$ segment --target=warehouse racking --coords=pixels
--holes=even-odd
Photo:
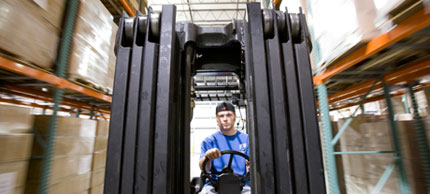
[[[15,61],[4,56],[0,56],[0,68],[8,72],[2,72],[3,76],[1,79],[2,81],[2,92],[11,94],[17,96],[49,102],[53,102],[53,95],[48,91],[52,91],[54,88],[58,88],[67,90],[66,97],[63,101],[62,104],[72,107],[77,110],[72,110],[62,109],[67,112],[71,111],[75,112],[79,110],[86,110],[90,111],[96,109],[97,105],[108,105],[113,98],[109,95],[101,92],[78,83],[67,80],[56,75],[39,68],[25,64],[24,62]],[[16,99],[10,100],[6,99],[2,99],[2,101],[7,102],[17,103],[21,105],[26,105],[26,103]],[[100,107],[100,112],[109,115],[109,107]],[[40,105],[35,103],[30,106],[41,108],[51,108],[47,105]]]
[[[418,105],[416,101],[414,92],[428,86],[428,84],[421,84],[416,82],[417,79],[430,74],[430,61],[428,53],[428,39],[430,23],[430,15],[424,7],[397,24],[397,26],[389,31],[378,36],[328,67],[324,70],[319,69],[314,78],[314,84],[317,88],[319,109],[322,125],[325,158],[329,192],[333,194],[340,193],[337,175],[335,155],[348,154],[395,154],[395,163],[387,168],[376,185],[373,193],[379,193],[396,166],[400,175],[399,182],[401,194],[410,193],[402,160],[401,146],[396,125],[394,121],[394,113],[391,100],[393,96],[404,95],[405,91],[400,90],[392,92],[389,86],[407,83],[399,87],[405,87],[410,94],[414,111],[414,122],[416,138],[419,148],[418,153],[422,159],[422,167],[424,174],[427,191],[430,187],[429,151],[422,120],[418,112]],[[385,99],[388,109],[388,117],[394,147],[394,151],[377,151],[335,152],[334,147],[353,119],[358,109],[365,103]],[[333,136],[329,111],[357,105],[359,106],[339,130],[337,134]]]
[[[49,125],[49,132],[43,145],[44,149],[42,169],[39,186],[39,193],[48,193],[48,189],[55,136],[57,128],[57,116],[59,112],[67,112],[74,116],[86,115],[93,119],[109,119],[110,111],[110,106],[112,99],[111,95],[104,91],[96,89],[91,86],[66,79],[66,72],[71,50],[72,39],[80,1],[78,0],[69,0],[67,3],[59,46],[55,72],[33,65],[9,55],[0,55],[0,102],[32,107],[43,109],[44,114],[46,109],[52,110],[52,114]]]
[[[412,98],[412,108],[416,110],[418,106],[413,93],[430,85],[415,82],[417,78],[430,74],[430,59],[425,54],[417,53],[399,62],[385,61],[382,65],[359,69],[372,61],[385,57],[390,53],[402,49],[410,49],[424,50],[429,48],[424,44],[419,42],[419,37],[429,33],[430,19],[430,14],[423,8],[398,24],[394,29],[375,38],[366,44],[329,67],[315,75],[314,82],[318,89],[320,114],[322,119],[322,129],[324,137],[327,168],[330,189],[330,193],[339,193],[336,177],[335,155],[344,154],[399,154],[399,147],[393,151],[341,153],[334,152],[334,145],[352,120],[352,116],[348,121],[333,138],[330,120],[329,111],[347,107],[359,105],[377,100],[386,99],[390,114],[390,124],[395,135],[396,127],[393,121],[393,113],[389,97],[410,93]],[[78,83],[67,80],[61,71],[54,74],[21,61],[4,56],[0,56],[1,84],[0,92],[14,96],[14,98],[0,98],[0,101],[45,109],[50,109],[54,111],[53,118],[55,118],[55,112],[61,111],[101,118],[108,118],[110,111],[111,96]],[[388,167],[378,183],[378,189],[382,188],[383,184],[394,169],[395,165]],[[423,134],[422,122],[417,110],[413,111],[417,129],[417,134]],[[399,90],[394,92],[390,90],[390,85],[406,83],[407,91]],[[52,103],[29,103],[17,97],[28,98]],[[126,1],[122,0],[123,5],[130,16],[135,15]],[[420,152],[423,157],[429,157],[428,148],[424,147]],[[426,172],[427,188],[430,180],[429,167],[427,165]],[[404,180],[402,193],[407,193],[407,184]],[[426,145],[426,138],[419,140],[420,144]],[[399,159],[397,165],[401,165],[401,155],[398,155]],[[73,13],[67,16],[72,21]],[[393,137],[394,142],[398,141],[398,137]],[[55,131],[54,123],[50,130]],[[359,80],[360,84],[351,84]]]

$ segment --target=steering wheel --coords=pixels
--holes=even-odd
[[[228,154],[230,154],[229,162],[228,165],[223,168],[221,172],[217,171],[208,171],[204,168],[203,169],[201,173],[201,178],[199,191],[196,192],[199,193],[202,189],[205,183],[206,177],[212,185],[216,187],[217,179],[215,175],[220,175],[225,173],[229,173],[233,174],[239,178],[240,180],[240,186],[243,187],[248,182],[250,175],[248,171],[246,175],[235,174],[231,166],[233,161],[234,155],[238,155],[244,158],[249,161],[250,161],[249,156],[241,152],[233,150],[223,150],[225,151],[221,151],[221,155]],[[202,164],[203,167],[205,167],[210,159],[206,158],[205,159]]]

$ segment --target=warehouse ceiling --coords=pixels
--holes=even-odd
[[[246,16],[246,3],[253,2],[262,2],[262,0],[141,0],[142,8],[147,7],[151,7],[156,12],[161,12],[162,5],[172,4],[176,5],[177,13],[177,22],[185,21],[192,22],[199,25],[224,25],[230,22],[234,19],[239,20],[244,20]],[[100,0],[112,14],[117,22],[121,14],[124,9],[120,1],[120,0]],[[133,3],[133,0],[127,0],[132,8],[140,7],[136,3],[138,0]]]
[[[255,2],[255,0],[165,0],[161,1],[157,0],[149,0],[148,5],[152,7],[154,11],[160,12],[163,4],[175,4],[177,8],[177,21],[187,21],[192,22],[199,25],[221,25],[226,24],[230,22],[234,19],[239,20],[244,20],[246,15],[246,3]]]

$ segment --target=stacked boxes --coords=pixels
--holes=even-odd
[[[0,17],[0,52],[13,57],[38,66],[48,70],[54,70],[53,66],[57,56],[57,52],[62,29],[63,15],[67,1],[65,0],[2,0],[0,3]],[[113,21],[113,17],[101,2],[97,0],[80,0],[80,8],[76,22],[68,73],[72,80],[87,84],[103,90],[110,94],[112,92],[114,72],[116,58],[114,54],[114,45],[116,32],[118,27]]]
[[[393,25],[392,19],[390,15],[395,11],[399,12],[399,9],[406,9],[405,3],[410,5],[410,2],[417,2],[420,0],[392,0],[388,1],[366,0],[333,0],[328,3],[322,0],[306,0],[308,25],[310,29],[312,37],[313,49],[312,57],[313,59],[314,69],[324,69],[337,61],[365,43],[379,35],[392,29]]]
[[[55,61],[61,28],[61,26],[63,15],[63,11],[65,8],[65,0],[51,0],[37,1],[42,3],[37,4],[36,1],[30,0],[2,0],[0,3],[0,16],[0,49],[17,57],[25,60],[29,62],[45,68],[50,69]]]
[[[75,33],[73,39],[72,53],[68,72],[71,79],[77,81],[87,83],[111,93],[113,86],[113,81],[116,58],[114,52],[114,45],[117,26],[113,21],[112,16],[100,1],[88,0],[81,0],[79,15],[76,22]]]
[[[414,126],[414,120],[406,120],[404,121],[398,121],[397,125],[399,129],[401,142],[404,166],[406,167],[406,175],[408,178],[408,183],[410,186],[412,193],[428,193],[426,190],[425,179],[422,166],[422,161],[419,155],[419,146],[417,143],[417,139]],[[429,134],[428,127],[427,129],[427,134]]]
[[[85,192],[90,188],[91,168],[93,157],[93,153],[96,131],[96,121],[71,117],[58,117],[58,125],[55,138],[55,143],[51,165],[50,182],[48,192],[53,194],[57,193],[70,194]],[[39,142],[35,141],[33,144],[32,157],[28,174],[26,192],[24,193],[30,194],[37,193],[41,175],[43,160],[38,157],[43,155],[44,151]],[[44,140],[48,133],[48,129],[49,121],[51,116],[36,116],[34,123],[35,134]]]
[[[95,140],[94,151],[92,168],[91,185],[90,194],[103,194],[104,183],[105,171],[106,162],[106,158],[108,139],[109,125],[109,121],[103,120],[99,120],[97,123],[96,142]]]
[[[358,115],[349,126],[340,139],[341,151],[393,151],[392,136],[390,126],[386,118],[380,117],[376,117],[373,115]],[[371,193],[375,187],[379,179],[387,167],[394,163],[394,154],[356,154],[354,155],[342,155],[342,159],[346,189],[348,194],[363,193]],[[396,121],[398,129],[400,142],[402,149],[403,160],[410,187],[413,193],[425,193],[425,186],[422,181],[422,171],[420,171],[421,162],[418,156],[417,147],[413,122],[409,121]],[[397,167],[380,193],[392,194],[399,193],[398,178]],[[342,126],[345,120],[339,120],[338,127]]]
[[[28,162],[31,152],[31,147],[33,139],[33,135],[29,133],[33,122],[33,117],[30,113],[31,109],[6,105],[0,105],[0,183],[0,193],[5,193],[22,194],[24,191],[25,182],[27,174]]]
[[[406,113],[405,107],[403,101],[402,96],[396,96],[391,98],[393,111],[396,113],[396,117],[399,114]],[[380,100],[379,103],[379,107],[387,107],[386,101],[384,100]]]
[[[0,193],[9,193],[22,194],[24,190],[25,182],[27,174],[28,162],[30,155],[33,138],[33,134],[17,134],[11,133],[9,134],[0,134]]]

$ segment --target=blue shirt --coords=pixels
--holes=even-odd
[[[219,131],[202,140],[204,141],[201,144],[201,153],[200,158],[203,158],[206,152],[207,151],[213,148],[217,148],[221,151],[226,150],[233,150],[242,152],[249,156],[249,142],[248,135],[237,131],[236,134],[231,136],[225,135]],[[235,154],[232,163],[232,168],[234,173],[244,175],[246,174],[246,165],[245,158]],[[211,171],[215,170],[221,172],[223,168],[228,165],[230,154],[225,154],[218,158],[212,161]]]

